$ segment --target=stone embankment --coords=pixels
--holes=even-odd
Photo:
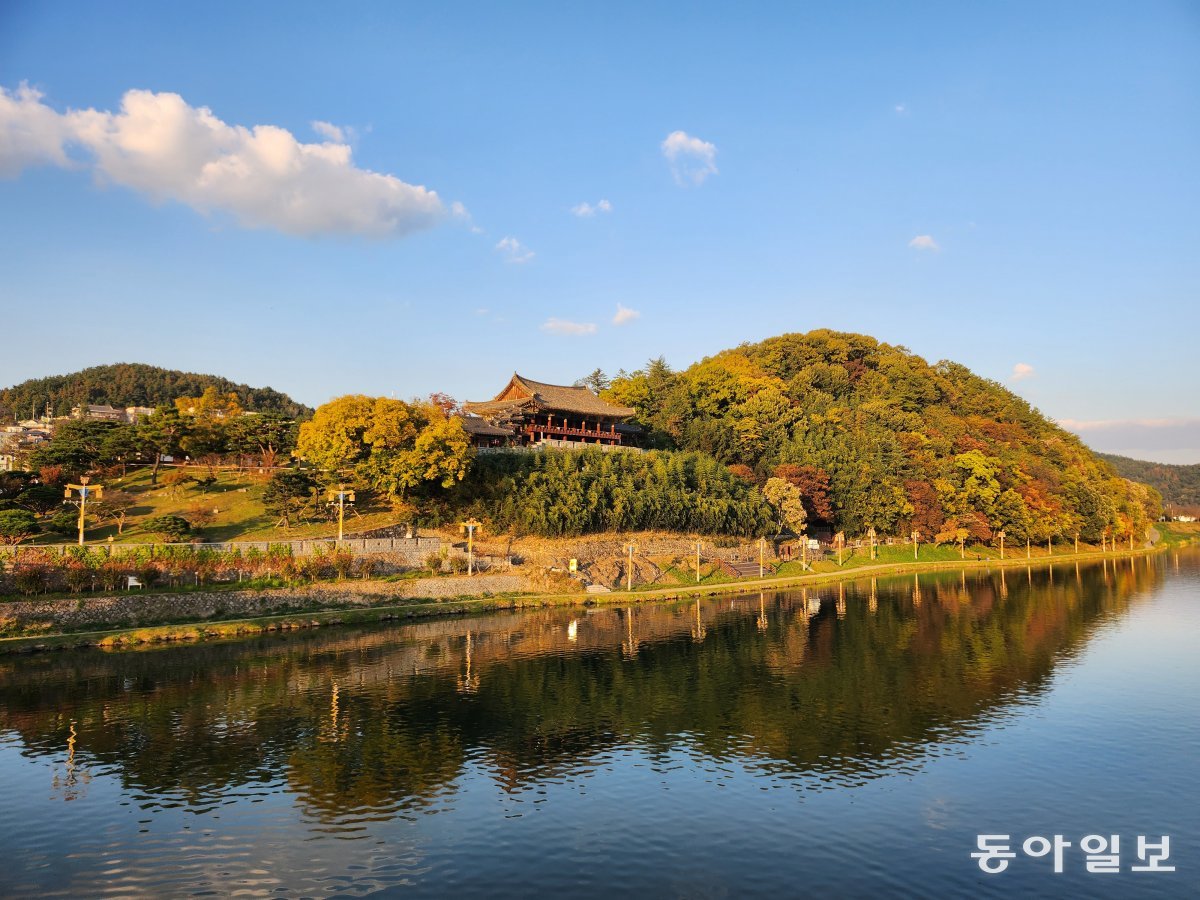
[[[172,594],[123,592],[99,597],[9,601],[0,603],[0,623],[4,631],[49,632],[144,626],[156,624],[252,617],[315,609],[362,608],[405,599],[449,599],[466,596],[476,597],[529,591],[529,580],[523,575],[484,575],[423,578],[392,582],[373,581],[361,586],[352,581],[319,584],[308,587],[251,591],[194,591]]]

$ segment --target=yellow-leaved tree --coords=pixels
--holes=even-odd
[[[396,500],[403,499],[411,489],[427,484],[437,484],[446,489],[466,476],[473,453],[471,443],[459,420],[432,403],[409,403],[386,397],[373,398],[362,395],[350,395],[335,399],[317,409],[312,420],[301,425],[297,445],[297,456],[316,467],[337,474],[354,474],[370,487]]]

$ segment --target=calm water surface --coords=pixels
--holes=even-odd
[[[333,629],[247,641],[120,653],[81,651],[0,659],[0,895],[329,895],[520,896],[535,894],[726,897],[748,895],[1000,895],[1195,896],[1200,885],[1200,711],[1200,552],[1098,565],[930,575],[810,590],[621,609],[553,610],[362,630]],[[977,833],[1013,834],[1018,856],[1003,875],[984,876],[971,856]],[[1122,872],[1087,875],[1078,839],[1092,833],[1122,836]],[[1174,873],[1131,873],[1138,835],[1170,835]],[[1056,876],[1050,859],[1020,855],[1021,839],[1059,833],[1072,843]]]

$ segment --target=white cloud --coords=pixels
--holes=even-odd
[[[514,237],[508,236],[501,239],[495,246],[496,250],[505,254],[509,262],[520,264],[526,263],[534,258],[535,253],[524,246]]]
[[[1014,365],[1010,378],[1011,381],[1020,381],[1034,376],[1035,370],[1032,365],[1023,362],[1019,362]]]
[[[940,247],[931,235],[919,235],[910,240],[908,246],[913,249],[936,252],[940,251]]]
[[[26,167],[42,164],[70,167],[72,163],[65,151],[64,144],[70,132],[63,117],[41,102],[42,94],[23,83],[12,93],[0,87],[0,175],[8,177],[17,175]]]
[[[446,213],[435,191],[353,165],[351,148],[343,143],[301,143],[289,130],[271,125],[242,126],[227,124],[205,107],[191,107],[179,94],[137,90],[127,91],[117,112],[92,109],[57,111],[42,102],[42,94],[23,85],[11,93],[0,87],[0,175],[14,175],[34,164],[90,168],[97,181],[131,188],[156,202],[177,201],[204,213],[227,213],[244,227],[274,229],[288,234],[308,236],[336,234],[396,237],[436,224]],[[77,160],[68,151],[81,151]]]
[[[613,325],[620,326],[626,324],[640,317],[641,313],[618,303],[616,313],[612,320]]]
[[[592,217],[599,213],[610,213],[612,210],[612,204],[606,199],[601,199],[594,205],[587,202],[583,202],[571,208],[572,214],[578,217]]]
[[[593,323],[581,323],[560,319],[556,317],[551,317],[539,327],[544,331],[555,335],[578,336],[589,335],[597,332],[597,326]]]
[[[347,143],[347,139],[346,132],[340,127],[328,122],[316,120],[311,122],[311,126],[317,134],[335,143]]]
[[[906,104],[902,103],[894,105],[894,112],[898,115],[906,115],[908,111]]]
[[[662,153],[669,162],[673,176],[678,184],[689,184],[700,185],[711,175],[719,172],[714,160],[718,150],[715,145],[692,136],[681,130],[677,130],[668,135],[661,145]]]

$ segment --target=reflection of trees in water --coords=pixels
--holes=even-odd
[[[348,814],[391,814],[432,803],[452,789],[468,760],[477,761],[508,790],[576,773],[606,749],[635,742],[657,755],[683,743],[711,757],[735,756],[779,769],[864,778],[903,764],[993,718],[1008,701],[1042,688],[1059,658],[1080,648],[1092,628],[1158,581],[1155,566],[1105,562],[1103,566],[1061,566],[1052,575],[1015,569],[965,579],[957,572],[874,581],[792,593],[619,609],[551,610],[360,631],[332,631],[132,653],[66,653],[7,659],[0,663],[0,727],[20,734],[28,754],[62,754],[75,724],[68,765],[108,771],[159,801],[181,800],[205,806],[230,787],[283,780],[317,819],[336,820]]]

